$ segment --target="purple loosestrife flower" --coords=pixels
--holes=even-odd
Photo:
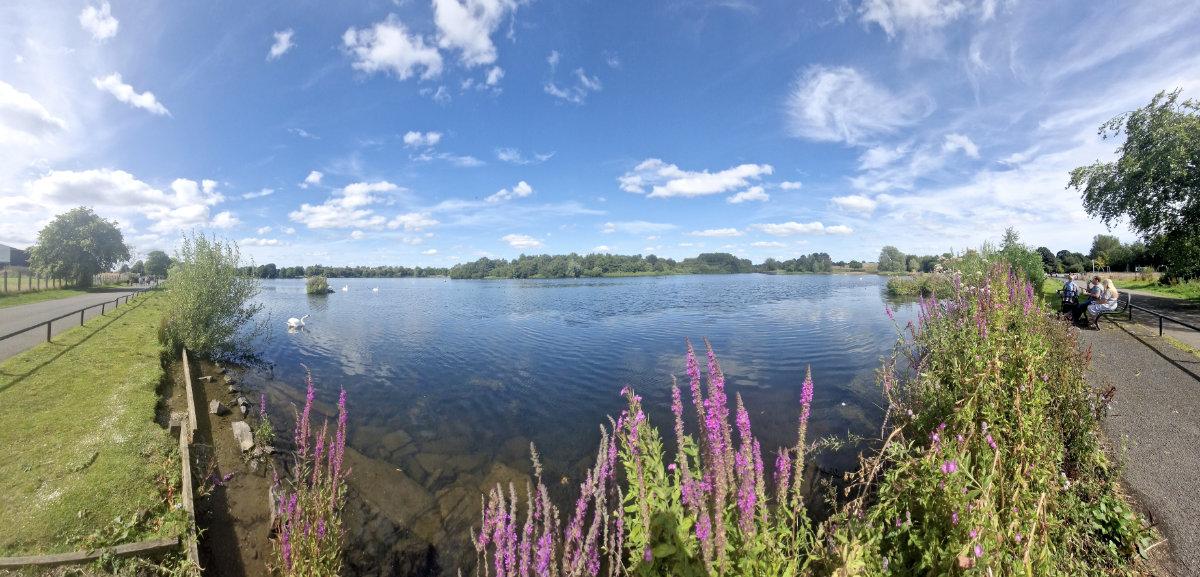
[[[775,466],[776,496],[780,503],[786,502],[790,481],[791,463],[788,449],[781,448],[777,455]]]
[[[265,418],[267,411],[267,402],[265,392],[260,393],[260,399],[259,414],[260,418]]]
[[[984,553],[984,548],[979,544],[974,545],[974,556],[977,558],[981,558]]]
[[[890,307],[889,305],[885,304],[885,311],[889,319],[893,321],[895,320],[894,312],[893,311]]]
[[[958,465],[956,460],[948,460],[943,463],[941,467],[942,472],[947,475],[955,473],[958,469]]]
[[[952,525],[957,525],[959,521],[958,511],[953,511],[952,514],[951,518],[952,522]]]
[[[988,434],[986,437],[986,440],[988,444],[993,451],[998,450],[997,445],[992,436],[992,435]]]

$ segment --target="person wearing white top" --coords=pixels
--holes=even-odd
[[[1116,310],[1118,303],[1119,294],[1111,279],[1104,279],[1103,284],[1103,290],[1099,296],[1093,299],[1091,303],[1087,305],[1087,311],[1089,324],[1094,324],[1098,329],[1098,320],[1101,312]]]

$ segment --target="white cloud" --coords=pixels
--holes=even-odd
[[[501,237],[501,240],[507,243],[514,248],[521,249],[536,248],[542,246],[542,242],[532,236],[521,234],[509,234]]]
[[[460,51],[460,62],[467,67],[492,64],[497,60],[496,49],[491,39],[491,35],[505,18],[520,5],[516,0],[433,0],[434,22],[438,30],[438,46],[444,49]]]
[[[93,78],[93,84],[99,89],[109,93],[119,101],[148,111],[157,115],[170,115],[168,109],[158,101],[155,95],[149,91],[138,93],[131,85],[124,83],[119,73],[113,73],[101,78]]]
[[[293,227],[287,227],[283,229],[284,234],[292,235],[296,233],[296,229]]]
[[[711,229],[688,232],[689,236],[704,237],[734,237],[744,234],[735,228],[722,228],[718,229]]]
[[[29,94],[20,91],[8,83],[0,81],[0,144],[11,140],[15,142],[28,138],[39,139],[48,134],[65,130],[67,126],[65,121],[55,116]]]
[[[727,202],[734,204],[738,204],[750,201],[760,201],[764,202],[768,201],[770,197],[764,190],[762,186],[754,186],[726,198]]]
[[[410,158],[419,162],[431,162],[437,160],[442,160],[460,167],[477,167],[482,166],[486,163],[479,159],[469,155],[458,155],[448,152],[441,152],[435,153],[428,150]]]
[[[878,204],[878,202],[864,195],[848,195],[848,196],[831,197],[831,201],[840,208],[847,211],[860,212],[869,214],[874,211]]]
[[[119,25],[119,20],[112,15],[110,3],[106,0],[100,3],[98,7],[91,5],[86,6],[80,13],[78,19],[83,29],[91,34],[95,41],[104,41],[113,37],[118,33]]]
[[[242,194],[242,198],[247,200],[252,199],[260,198],[272,195],[275,192],[274,189],[268,188],[264,188],[254,192],[250,192]]]
[[[405,146],[412,147],[431,147],[437,145],[440,141],[442,137],[442,133],[434,131],[423,132],[417,131],[409,131],[404,134],[403,139]]]
[[[210,224],[213,228],[227,229],[238,225],[241,221],[230,211],[222,211],[214,216]]]
[[[526,182],[522,180],[510,190],[506,188],[496,192],[485,199],[489,203],[496,203],[516,198],[522,198],[527,197],[533,194],[533,188]]]
[[[798,181],[784,181],[779,183],[779,188],[783,190],[798,190],[802,188],[802,183]]]
[[[593,253],[611,253],[612,251],[611,247],[607,245],[599,245],[592,248],[591,251]]]
[[[487,86],[495,86],[499,84],[500,80],[504,78],[505,72],[500,66],[494,66],[488,71],[485,82]]]
[[[552,50],[546,59],[547,62],[552,69],[557,67],[561,59],[560,53],[556,50]]]
[[[865,25],[877,24],[891,40],[903,34],[905,46],[928,52],[940,49],[941,38],[936,34],[954,21],[974,15],[981,21],[987,21],[994,17],[997,0],[864,0],[859,9],[861,22]]]
[[[533,153],[532,157],[525,157],[518,149],[505,147],[496,149],[495,153],[498,160],[509,163],[519,165],[539,164],[548,160],[554,156],[555,152],[545,153]]]
[[[375,212],[373,206],[385,199],[378,193],[389,193],[401,190],[398,186],[386,181],[369,183],[361,182],[349,185],[336,192],[322,204],[316,205],[305,203],[300,206],[298,210],[289,213],[289,220],[306,225],[309,229],[356,228],[378,229],[389,223],[386,217]]]
[[[667,164],[660,159],[650,158],[637,165],[633,170],[618,178],[622,191],[641,194],[646,193],[646,187],[651,187],[650,198],[681,197],[691,197],[723,193],[748,186],[750,180],[759,180],[762,176],[772,174],[774,168],[765,164],[744,164],[714,173],[703,171],[686,171],[673,164]]]
[[[300,184],[301,188],[307,188],[310,186],[320,185],[323,177],[323,173],[319,171],[313,170],[305,177],[304,182]]]
[[[649,234],[665,232],[675,229],[677,225],[666,223],[659,223],[637,220],[639,221],[609,222],[604,223],[602,227],[602,232],[607,234],[616,233],[629,234],[641,236]]]
[[[581,67],[574,70],[575,84],[560,85],[554,81],[547,82],[543,88],[546,93],[557,98],[576,104],[582,104],[590,93],[599,91],[603,88],[600,79],[596,76],[589,76]]]
[[[875,83],[853,68],[812,66],[803,73],[793,87],[787,102],[791,131],[795,136],[818,141],[844,142],[848,144],[857,144],[877,136],[892,133],[899,129],[913,124],[928,113],[926,99],[918,96],[895,94]]]
[[[242,246],[256,246],[260,247],[279,246],[282,244],[280,240],[269,238],[245,238],[238,241],[238,244]]]
[[[443,63],[442,58],[436,47],[427,45],[421,36],[410,36],[404,24],[395,15],[389,15],[386,19],[367,28],[358,29],[350,28],[343,34],[343,44],[355,57],[352,68],[368,73],[389,72],[401,80],[406,80],[421,70],[421,79],[431,79],[441,74]]]
[[[81,171],[60,170],[52,171],[24,185],[29,199],[42,206],[55,209],[86,205],[121,215],[138,214],[151,221],[150,230],[161,234],[177,232],[190,227],[205,227],[228,228],[241,222],[228,210],[211,217],[211,208],[225,200],[224,196],[216,190],[216,181],[206,180],[175,179],[171,184],[169,193],[145,183],[126,171],[107,169],[94,169]]]
[[[269,233],[273,230],[271,226],[263,226],[256,229],[256,234],[260,235],[264,235]]]
[[[961,151],[968,156],[972,158],[979,158],[979,153],[977,145],[966,135],[951,133],[946,136],[942,148],[944,152],[951,153],[957,151]]]
[[[910,147],[906,144],[892,147],[880,145],[869,148],[859,157],[859,170],[872,170],[885,167],[902,158],[908,153]]]
[[[292,39],[294,35],[294,31],[290,28],[282,31],[277,31],[273,33],[274,41],[268,52],[267,59],[269,61],[277,59],[286,53],[294,46]]]
[[[406,231],[418,231],[441,224],[437,220],[433,218],[427,213],[412,212],[398,215],[388,222],[387,226],[392,229],[402,228]]]
[[[360,230],[355,230],[350,233],[350,238],[354,240],[359,240],[365,237],[365,233]]]
[[[288,132],[299,137],[314,140],[319,140],[320,137],[302,128],[293,127],[287,129]]]
[[[752,225],[753,228],[774,236],[785,236],[819,234],[849,234],[853,232],[849,227],[843,225],[827,226],[818,221],[803,223],[791,221],[782,223],[769,223]]]
[[[434,248],[430,248],[421,252],[422,255],[430,256],[438,254],[438,250]]]
[[[758,248],[782,248],[786,247],[786,244],[781,242],[775,241],[757,241],[751,243],[751,246]]]

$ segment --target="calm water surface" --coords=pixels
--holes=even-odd
[[[478,519],[479,491],[490,484],[523,478],[529,469],[529,443],[534,443],[543,457],[548,479],[565,499],[568,484],[576,486],[599,441],[598,425],[623,408],[618,390],[628,384],[643,395],[652,420],[669,440],[672,423],[669,410],[671,375],[684,382],[684,338],[711,340],[727,378],[730,395],[741,392],[769,462],[776,447],[794,444],[800,386],[806,366],[811,365],[816,387],[811,435],[877,435],[881,413],[875,373],[896,340],[895,328],[884,313],[883,278],[871,275],[716,275],[563,280],[475,281],[436,279],[331,279],[330,286],[350,289],[325,296],[306,296],[302,280],[265,281],[260,299],[272,321],[257,348],[274,369],[257,377],[278,401],[301,398],[305,365],[318,383],[318,399],[333,404],[339,385],[349,392],[351,446],[359,453],[351,517],[351,562],[364,573],[452,572],[469,559],[465,530]],[[822,469],[838,472],[854,465],[853,450],[821,456]],[[309,314],[305,331],[288,333],[284,320]],[[903,325],[915,312],[901,306],[896,319]],[[275,410],[277,421],[290,422],[290,412]]]

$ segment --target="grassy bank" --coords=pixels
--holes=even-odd
[[[164,377],[157,332],[163,309],[161,294],[144,297],[0,364],[0,488],[3,528],[0,532],[0,555],[29,554],[60,551],[179,534],[179,513],[171,513],[163,493],[178,494],[178,461],[170,435],[155,422],[159,385]]]
[[[1166,297],[1180,298],[1195,301],[1200,301],[1200,281],[1193,281],[1182,283],[1165,285],[1155,281],[1151,281],[1132,279],[1128,280],[1114,279],[1114,284],[1120,289],[1127,289],[1142,290]]]
[[[913,276],[891,276],[886,283],[886,289],[889,296],[900,297],[920,296],[927,297],[936,295],[943,296],[949,294],[953,289],[953,283],[948,276],[941,274],[917,274]]]

